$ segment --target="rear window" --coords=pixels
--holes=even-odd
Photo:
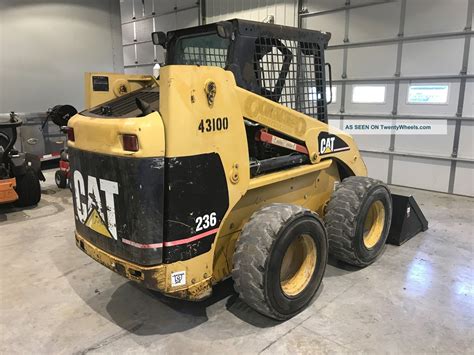
[[[175,57],[173,59],[173,64],[192,65],[215,66],[223,68],[226,66],[229,43],[229,40],[218,36],[217,33],[206,33],[192,36],[184,36],[178,39],[176,43]]]

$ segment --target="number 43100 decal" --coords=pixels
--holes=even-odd
[[[217,117],[219,118],[203,119],[201,120],[199,124],[198,129],[199,130],[204,133],[204,132],[208,132],[226,130],[228,129],[228,118],[226,117]]]
[[[204,216],[198,216],[195,221],[196,221],[196,231],[199,231],[207,229],[216,225],[217,223],[216,212],[211,212],[213,213],[202,215]]]

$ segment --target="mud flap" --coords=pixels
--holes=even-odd
[[[428,222],[413,196],[409,195],[409,196],[394,194],[392,194],[392,198],[393,208],[391,226],[388,238],[387,243],[399,246],[415,236],[420,232],[428,230]]]

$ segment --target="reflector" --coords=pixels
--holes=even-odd
[[[139,150],[139,147],[138,138],[136,135],[128,134],[124,134],[123,137],[123,142],[124,150],[131,151],[135,152]]]
[[[67,139],[70,141],[75,141],[74,129],[71,127],[67,127]]]

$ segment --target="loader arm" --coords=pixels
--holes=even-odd
[[[253,93],[237,86],[236,89],[242,111],[243,117],[262,125],[270,128],[292,138],[296,141],[303,142],[308,151],[309,158],[312,164],[316,164],[326,159],[333,158],[346,166],[351,171],[352,175],[361,176],[367,176],[367,170],[356,144],[351,136],[327,124]]]

